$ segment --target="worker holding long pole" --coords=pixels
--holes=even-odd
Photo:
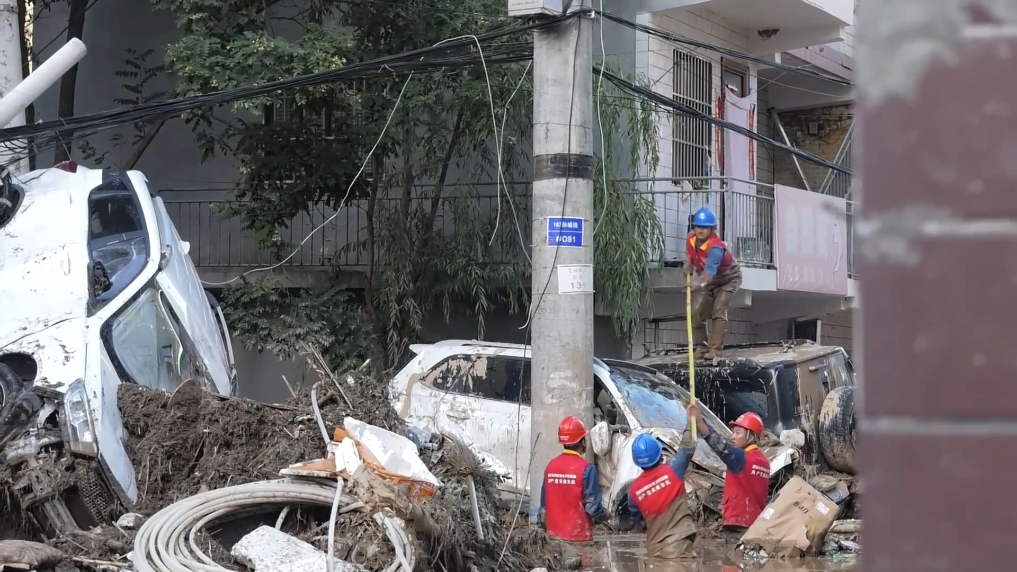
[[[731,302],[741,285],[742,277],[739,265],[728,247],[717,234],[717,217],[711,209],[703,207],[694,214],[692,224],[693,228],[686,238],[686,257],[684,271],[693,292],[689,314],[691,322],[689,329],[690,341],[693,346],[693,353],[690,357],[690,363],[700,357],[711,359],[720,357],[728,322],[727,312]],[[710,321],[709,344],[707,338],[706,321]],[[692,278],[694,270],[697,276]]]

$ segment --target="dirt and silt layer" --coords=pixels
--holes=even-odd
[[[325,456],[325,446],[308,397],[299,397],[274,406],[238,398],[225,398],[204,393],[181,399],[165,393],[127,384],[121,386],[119,400],[127,438],[127,449],[135,468],[139,494],[136,511],[147,516],[174,502],[202,491],[279,477],[279,469]],[[535,568],[563,569],[575,559],[573,551],[538,531],[529,530],[521,516],[513,530],[512,539],[506,542],[510,525],[497,503],[497,477],[482,467],[473,454],[455,442],[445,441],[439,452],[423,458],[442,485],[439,494],[422,505],[441,530],[437,541],[418,542],[418,570],[454,571],[487,570],[525,571]],[[401,434],[406,426],[390,405],[385,385],[356,373],[339,377],[346,386],[343,392],[323,388],[319,393],[320,410],[327,430],[341,427],[345,415]],[[336,556],[377,571],[389,565],[395,556],[381,530],[367,514],[355,512],[340,516],[337,526]],[[104,560],[111,559],[129,552],[133,533],[109,526],[72,538],[53,541],[57,546],[73,556]],[[275,522],[276,513],[217,525],[203,541],[213,558],[229,567],[241,569],[225,549],[258,524]],[[321,525],[327,522],[327,510],[292,511],[285,530],[325,550],[327,539]],[[483,541],[478,541],[469,501],[467,476],[474,477],[485,534]]]

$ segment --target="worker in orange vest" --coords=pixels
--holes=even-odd
[[[561,455],[553,459],[547,466],[541,492],[540,510],[539,515],[549,535],[563,541],[581,542],[593,540],[593,524],[604,519],[606,512],[602,505],[602,496],[598,472],[595,465],[585,459],[587,430],[581,420],[573,416],[563,418],[558,429],[558,439],[564,450]]]
[[[744,413],[731,423],[732,435],[728,442],[710,430],[703,418],[697,401],[688,407],[689,417],[695,420],[699,434],[717,454],[727,467],[722,502],[723,529],[731,536],[740,536],[750,527],[766,506],[768,499],[770,472],[770,463],[757,444],[764,430],[763,421],[756,413]]]
[[[742,281],[742,274],[739,266],[729,247],[721,240],[717,233],[718,220],[712,210],[704,207],[694,214],[692,223],[693,229],[686,238],[686,257],[684,268],[686,279],[695,291],[691,314],[694,357],[704,357],[708,359],[720,357],[728,323],[728,309],[734,296],[740,288]],[[709,322],[710,328],[708,346],[705,322]],[[694,270],[699,276],[693,277]]]

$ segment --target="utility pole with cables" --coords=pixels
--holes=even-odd
[[[0,98],[6,95],[22,81],[22,58],[20,41],[21,34],[17,0],[0,0]],[[6,165],[16,158],[17,154],[12,147],[16,147],[17,142],[12,146],[0,144],[0,166]],[[15,173],[24,173],[29,171],[27,155],[22,154],[24,158],[10,166],[10,170]],[[22,110],[7,124],[0,127],[13,127],[25,125],[25,114]]]
[[[594,177],[593,84],[593,20],[589,0],[575,0],[563,7],[558,0],[557,14],[579,12],[576,17],[534,32],[533,83],[534,92],[532,225],[531,374],[531,462],[529,468],[531,520],[536,518],[544,472],[549,461],[562,452],[556,435],[559,422],[569,414],[581,418],[589,429],[593,417],[594,299],[593,283]],[[522,0],[519,4],[534,6],[533,0]],[[553,13],[545,7],[543,13]]]

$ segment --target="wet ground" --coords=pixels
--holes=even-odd
[[[853,571],[859,569],[856,557],[850,555],[834,558],[782,559],[771,559],[766,562],[747,562],[727,555],[731,547],[722,545],[706,549],[704,554],[694,560],[650,561],[646,558],[642,535],[616,535],[596,538],[593,547],[582,550],[585,570],[593,572],[751,572],[824,572]]]

